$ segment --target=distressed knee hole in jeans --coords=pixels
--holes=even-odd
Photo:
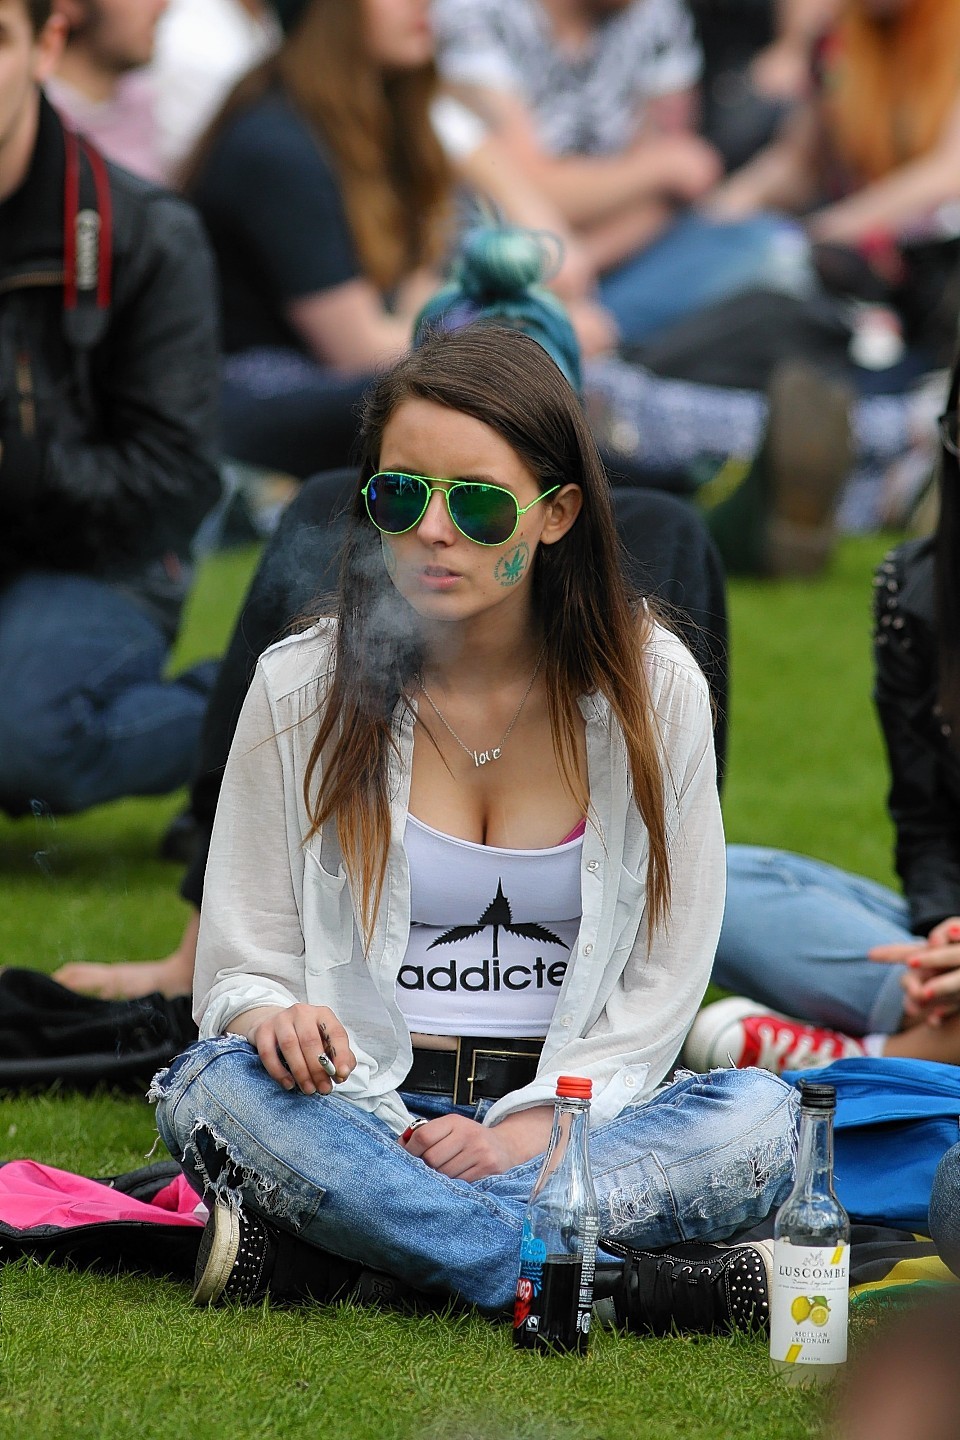
[[[648,1183],[621,1187],[610,1192],[607,1201],[609,1220],[604,1228],[606,1233],[612,1236],[622,1235],[656,1221],[662,1213],[663,1195],[652,1185]]]
[[[687,1214],[694,1222],[721,1220],[743,1206],[760,1199],[778,1178],[791,1172],[793,1164],[793,1145],[789,1135],[766,1138],[752,1149],[729,1160],[708,1176],[705,1191],[687,1200]]]
[[[699,1193],[683,1193],[680,1221],[673,1222],[675,1198],[667,1181],[661,1186],[646,1178],[612,1190],[607,1197],[608,1221],[604,1228],[606,1235],[623,1238],[653,1234],[662,1237],[648,1243],[665,1244],[688,1235],[707,1237],[729,1233],[747,1221],[761,1218],[778,1198],[774,1189],[788,1181],[793,1169],[794,1145],[791,1134],[760,1139],[752,1148],[725,1160],[704,1176]]]
[[[241,1210],[245,1196],[251,1200],[259,1213],[286,1223],[297,1231],[309,1217],[311,1210],[298,1204],[296,1196],[276,1179],[263,1174],[244,1160],[206,1118],[199,1116],[195,1122],[183,1154],[183,1163],[194,1170],[203,1182],[205,1195],[224,1201],[232,1208]]]
[[[188,1173],[196,1177],[208,1202],[212,1199],[223,1202],[239,1212],[245,1200],[266,1217],[274,1219],[296,1233],[316,1211],[317,1191],[308,1196],[292,1171],[290,1184],[285,1184],[282,1176],[269,1173],[273,1156],[263,1151],[263,1166],[251,1162],[251,1154],[260,1155],[260,1147],[241,1130],[237,1135],[250,1141],[245,1154],[225,1133],[214,1116],[221,1112],[216,1102],[200,1102],[191,1120],[188,1113],[177,1116],[178,1104],[184,1101],[178,1094],[182,1077],[177,1063],[158,1073],[151,1084],[147,1099],[159,1103],[160,1128],[169,1147]]]

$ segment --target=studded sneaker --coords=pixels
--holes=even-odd
[[[755,1066],[779,1074],[785,1069],[821,1068],[838,1059],[863,1056],[866,1052],[863,1042],[857,1038],[783,1015],[744,997],[730,997],[705,1007],[697,1017],[683,1046],[683,1064],[698,1073],[714,1068],[744,1068]]]
[[[256,1215],[239,1213],[224,1203],[215,1202],[204,1228],[195,1268],[193,1300],[196,1305],[208,1305],[230,1300],[252,1304],[266,1294],[265,1277],[271,1272],[277,1245],[268,1227]]]
[[[194,1278],[193,1303],[203,1306],[230,1303],[256,1305],[268,1295],[276,1303],[294,1304],[312,1301],[327,1303],[350,1297],[387,1304],[407,1289],[400,1282],[318,1249],[275,1227],[249,1208],[236,1209],[223,1200],[213,1202],[200,1244]]]
[[[624,1252],[623,1267],[598,1266],[594,1314],[599,1323],[632,1332],[662,1335],[676,1331],[682,1333],[710,1333],[735,1329],[765,1331],[769,1324],[769,1294],[772,1269],[772,1243],[763,1240],[725,1246],[691,1242],[660,1251],[613,1245],[603,1240],[604,1247]]]

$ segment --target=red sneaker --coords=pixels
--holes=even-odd
[[[697,1073],[714,1068],[744,1068],[755,1066],[779,1074],[786,1069],[821,1068],[839,1059],[865,1056],[864,1042],[854,1037],[780,1014],[744,997],[730,997],[705,1007],[698,1015],[683,1046],[683,1063]]]

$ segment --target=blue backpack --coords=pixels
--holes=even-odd
[[[935,1170],[943,1154],[960,1140],[960,1067],[915,1059],[862,1058],[840,1060],[823,1069],[786,1072],[783,1078],[794,1085],[802,1079],[836,1086],[837,1102],[835,1125],[835,1189],[851,1220],[927,1233],[929,1199]]]

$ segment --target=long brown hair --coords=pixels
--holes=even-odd
[[[384,567],[379,536],[366,516],[361,488],[378,467],[383,431],[398,406],[411,399],[425,399],[483,421],[508,442],[543,489],[573,481],[583,489],[583,508],[562,540],[537,549],[532,580],[534,619],[543,637],[548,706],[554,748],[563,782],[587,813],[590,797],[577,763],[578,697],[596,692],[606,698],[624,737],[634,798],[649,833],[647,933],[667,920],[670,891],[663,762],[644,658],[653,623],[648,609],[639,610],[625,579],[606,475],[574,392],[539,344],[521,333],[482,323],[429,340],[379,381],[366,402],[363,432],[363,462],[339,580],[339,624],[333,681],[323,704],[304,782],[304,799],[312,824],[308,838],[334,817],[346,868],[368,939],[380,901],[390,840],[389,761],[396,748],[395,717],[420,671],[422,656],[418,616],[393,587]]]
[[[302,15],[277,52],[241,78],[202,137],[179,179],[188,194],[207,164],[216,141],[232,119],[279,86],[325,145],[336,169],[363,273],[385,293],[418,266],[436,264],[442,254],[452,191],[449,167],[430,120],[430,105],[437,83],[434,65],[384,74],[368,57],[364,27],[363,0],[309,0]]]
[[[828,132],[842,162],[865,183],[882,178],[901,165],[927,154],[934,147],[960,94],[960,3],[956,0],[910,0],[899,14],[883,20],[870,17],[860,0],[848,0],[827,51],[836,50],[837,62],[824,103]]]

